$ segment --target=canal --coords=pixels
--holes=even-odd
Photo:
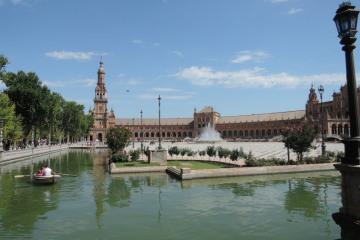
[[[35,186],[29,183],[27,178],[14,178],[15,175],[30,173],[30,164],[0,166],[0,239],[158,239],[218,239],[336,239],[340,237],[340,229],[331,218],[331,214],[338,211],[341,204],[340,176],[336,171],[301,174],[210,179],[181,182],[163,174],[127,175],[108,175],[102,163],[106,157],[104,153],[95,153],[79,151],[71,151],[58,156],[52,156],[42,159],[35,159],[35,169],[45,162],[49,162],[52,169],[76,176],[64,176],[57,184],[48,186]]]

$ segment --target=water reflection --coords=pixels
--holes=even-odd
[[[0,176],[0,239],[13,237],[22,238],[65,239],[117,239],[120,235],[126,239],[130,238],[141,239],[168,239],[164,236],[180,239],[185,236],[190,239],[193,235],[200,239],[232,239],[236,238],[247,239],[300,239],[305,238],[314,239],[324,239],[335,238],[339,232],[328,215],[339,208],[339,191],[340,179],[337,173],[327,173],[322,176],[318,173],[230,178],[206,179],[180,182],[162,174],[109,175],[105,170],[104,163],[107,154],[75,151],[54,158],[37,161],[34,167],[39,167],[43,161],[50,161],[51,167],[58,172],[73,174],[78,177],[63,177],[59,183],[51,186],[34,186],[27,183],[25,179],[14,179],[13,175],[21,173],[25,174],[30,171],[28,165],[13,169]],[[297,234],[288,234],[297,231],[304,232],[303,238],[297,238]]]

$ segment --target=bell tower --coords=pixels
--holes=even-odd
[[[107,105],[108,101],[107,97],[107,93],[105,85],[105,73],[104,64],[101,60],[97,74],[98,75],[97,84],[95,89],[94,108],[92,112],[92,115],[94,119],[94,124],[90,131],[90,141],[94,141],[98,140],[100,142],[104,142],[107,127],[108,117]]]

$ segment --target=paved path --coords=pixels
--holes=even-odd
[[[36,157],[44,155],[51,153],[58,152],[64,150],[66,150],[70,147],[66,144],[62,144],[64,145],[52,145],[51,147],[47,146],[41,146],[37,147],[32,150],[31,148],[18,150],[6,151],[4,152],[1,161],[0,159],[0,164],[7,164],[16,161],[22,160],[28,158],[33,154],[34,157]]]

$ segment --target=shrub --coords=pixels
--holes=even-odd
[[[336,160],[334,161],[338,162],[342,162],[341,161],[345,156],[344,152],[338,152],[336,156]]]
[[[129,160],[128,156],[126,154],[122,153],[117,153],[119,154],[113,154],[111,157],[111,161],[114,162],[128,162]]]
[[[216,150],[214,146],[208,146],[206,151],[208,156],[211,157],[216,155]]]
[[[171,147],[168,151],[168,152],[171,156],[175,155],[179,155],[180,152],[177,146],[175,146]]]
[[[139,160],[140,156],[140,151],[138,150],[132,150],[134,151],[130,151],[130,155],[131,161],[135,161]]]
[[[200,157],[201,156],[205,156],[206,155],[206,151],[204,150],[200,151],[199,152]]]
[[[240,154],[239,150],[235,149],[231,151],[230,158],[232,161],[235,161],[239,158]]]

